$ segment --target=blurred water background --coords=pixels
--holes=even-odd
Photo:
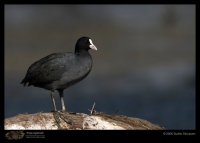
[[[96,102],[95,110],[102,111],[112,115],[119,108],[118,114],[145,119],[153,123],[159,124],[167,129],[196,129],[196,104],[195,99],[196,95],[195,51],[195,38],[196,31],[195,26],[195,5],[5,5],[4,8],[5,15],[4,20],[5,28],[4,32],[5,36],[5,93],[5,118],[14,116],[20,113],[35,113],[41,111],[48,112],[53,109],[49,91],[31,86],[29,87],[24,87],[20,83],[24,77],[28,68],[32,63],[49,54],[57,52],[73,52],[77,39],[83,36],[87,36],[91,38],[99,51],[89,51],[93,58],[93,68],[89,76],[79,83],[65,90],[65,104],[68,111],[89,113],[88,109]],[[61,109],[59,97],[57,91],[55,91],[57,108]]]

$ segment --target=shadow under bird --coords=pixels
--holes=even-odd
[[[64,98],[63,91],[67,88],[77,83],[86,77],[90,72],[91,71],[93,62],[90,53],[87,51],[90,49],[97,50],[96,46],[93,44],[92,40],[88,37],[83,37],[79,38],[75,46],[75,52],[55,53],[49,55],[33,63],[28,69],[25,77],[20,84],[24,84],[25,87],[27,82],[29,87],[30,86],[32,85],[36,87],[43,88],[47,90],[50,90],[54,113],[58,112],[56,107],[54,91],[56,90],[59,92],[62,109],[62,111],[66,111],[65,105],[64,102]]]

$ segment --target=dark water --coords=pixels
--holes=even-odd
[[[137,76],[123,76],[110,79],[106,78],[100,78],[102,79],[88,77],[76,85],[64,90],[66,107],[68,111],[89,113],[88,109],[90,109],[95,101],[96,103],[95,110],[105,112],[109,114],[114,114],[119,108],[118,114],[145,119],[153,123],[159,124],[167,129],[195,129],[195,87],[194,85],[195,81],[190,77],[191,75],[186,72],[185,73],[175,79],[168,77],[172,82],[163,86],[162,84],[158,85],[153,80],[148,78],[147,73],[145,77]],[[17,86],[11,88],[9,83],[5,84],[6,91],[6,95],[10,95],[5,97],[5,117],[11,117],[21,113],[35,113],[40,111],[47,112],[51,111],[53,108],[50,96],[50,92],[46,90],[34,87],[24,87],[18,83],[21,83],[16,81],[14,82]],[[59,97],[57,91],[55,91],[56,97],[56,104],[58,109],[61,109]],[[19,91],[20,95],[15,96]],[[184,80],[187,75],[188,80]],[[147,78],[150,81],[143,80]],[[12,88],[12,91],[8,90]],[[167,79],[164,79],[165,82]]]

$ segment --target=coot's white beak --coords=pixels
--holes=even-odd
[[[89,41],[91,45],[89,45],[90,48],[94,50],[97,50],[96,46],[94,45],[91,39],[89,39]]]

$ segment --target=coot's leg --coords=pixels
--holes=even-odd
[[[58,90],[60,97],[61,104],[62,110],[61,109],[62,113],[60,112],[58,113],[60,113],[59,117],[69,124],[72,124],[71,120],[69,119],[65,116],[66,110],[64,102],[64,97],[63,90]]]
[[[59,114],[56,108],[55,99],[54,91],[51,91],[51,97],[53,105],[53,114],[54,118],[58,124],[58,126],[60,122],[59,115]]]
[[[62,108],[62,111],[66,111],[65,104],[64,103],[64,99],[63,90],[59,90],[58,92],[59,92],[61,104]]]
[[[55,98],[54,91],[51,91],[51,97],[53,105],[54,111],[57,111],[55,102]]]

